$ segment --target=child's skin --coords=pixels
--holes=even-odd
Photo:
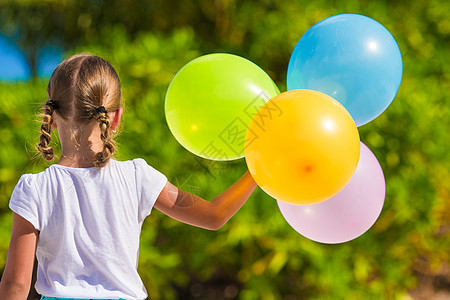
[[[217,230],[231,218],[247,200],[257,185],[248,170],[238,181],[211,201],[207,201],[197,196],[180,189],[168,182],[159,195],[154,207],[167,215],[182,222],[195,226],[213,230]],[[0,300],[26,299],[30,289],[34,261],[39,232],[26,220],[17,214],[13,212],[13,224],[11,240],[6,264],[0,285]],[[72,123],[67,122],[56,113],[53,113],[53,129],[57,129],[61,142],[62,154],[58,164],[69,167],[79,168],[94,167],[95,154],[103,150],[103,142],[100,138],[100,131],[97,120],[83,126],[80,134],[77,138],[80,144],[74,144],[72,136]],[[119,109],[108,113],[111,124],[110,130],[116,130],[120,122],[123,109]]]

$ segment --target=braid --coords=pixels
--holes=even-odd
[[[49,146],[51,139],[51,129],[53,121],[52,115],[55,109],[55,106],[48,102],[43,106],[43,111],[44,111],[42,124],[40,130],[41,131],[40,142],[37,146],[38,151],[40,151],[45,159],[49,161],[53,159],[54,155],[53,148]]]
[[[101,132],[101,140],[103,141],[104,145],[103,151],[96,154],[96,158],[94,162],[95,166],[100,168],[106,165],[109,161],[115,151],[116,146],[112,138],[110,130],[109,131],[110,126],[110,122],[106,111],[102,111],[97,113],[97,121],[99,121],[99,125]]]

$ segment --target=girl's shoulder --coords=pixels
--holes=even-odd
[[[155,169],[149,164],[148,164],[146,160],[142,158],[135,158],[135,159],[123,161],[111,160],[110,163],[111,166],[114,167],[130,168],[134,170],[146,169],[150,168],[151,169]]]
[[[130,173],[134,173],[139,182],[142,178],[146,178],[148,180],[167,180],[166,176],[156,169],[151,165],[147,163],[147,161],[141,158],[136,158],[131,160],[125,161],[112,161],[112,165]]]
[[[18,181],[18,186],[22,185],[26,185],[28,186],[34,184],[35,184],[39,185],[39,181],[40,182],[45,178],[49,176],[49,169],[53,166],[50,166],[44,170],[37,173],[26,173],[22,175],[21,176]]]

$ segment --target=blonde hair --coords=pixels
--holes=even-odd
[[[101,139],[104,145],[102,151],[96,154],[95,158],[94,165],[101,168],[107,164],[112,156],[116,148],[110,128],[110,122],[107,112],[115,111],[121,107],[121,86],[119,78],[113,67],[106,61],[99,57],[88,54],[77,54],[66,59],[56,68],[51,77],[47,88],[48,100],[43,107],[44,113],[41,128],[40,142],[37,147],[47,161],[54,158],[53,148],[49,146],[51,139],[51,132],[53,120],[53,113],[55,112],[65,120],[69,120],[81,124],[85,124],[94,120],[98,120],[101,133]]]

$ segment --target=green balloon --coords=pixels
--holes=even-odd
[[[248,126],[253,116],[263,104],[273,97],[280,93],[276,85],[264,71],[252,62],[236,55],[219,53],[206,55],[195,59],[187,64],[176,74],[168,88],[165,100],[165,114],[169,128],[179,143],[188,150],[201,157],[214,160],[232,160],[244,157],[244,142]]]

